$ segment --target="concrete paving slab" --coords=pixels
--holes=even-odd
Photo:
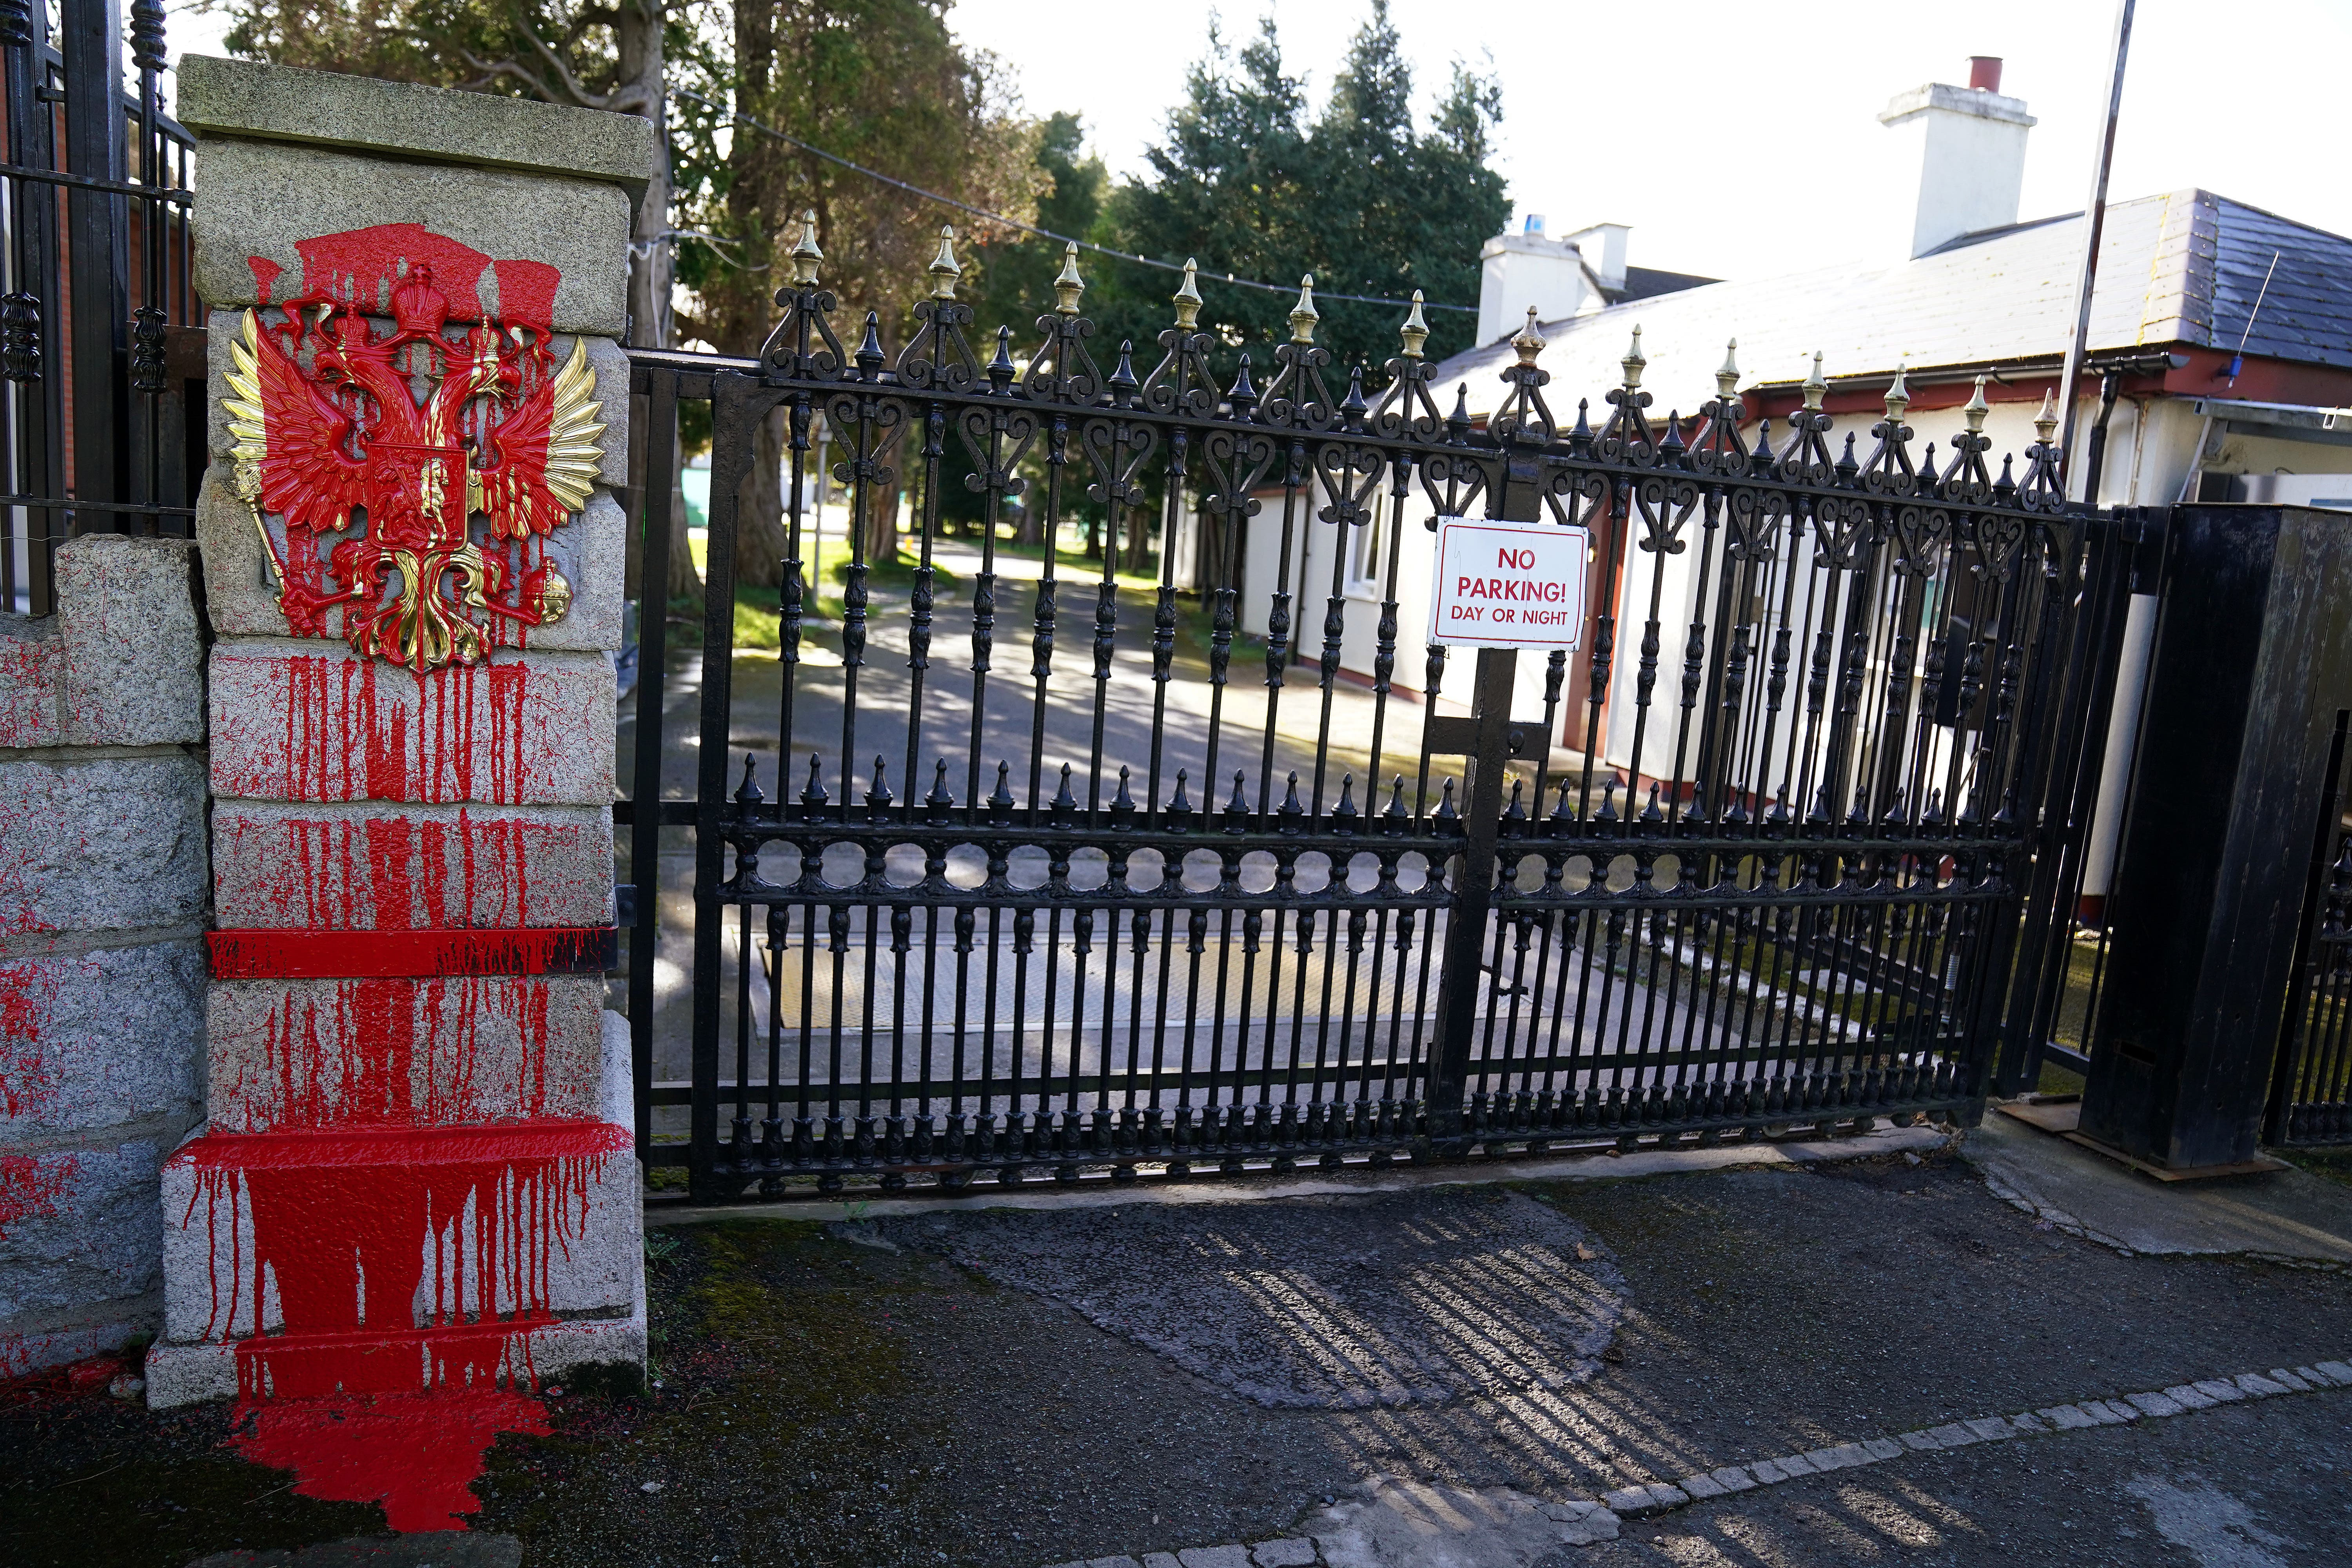
[[[2294,1169],[2193,1184],[2160,1184],[2096,1154],[2002,1116],[1989,1116],[1961,1143],[1961,1156],[1980,1172],[1994,1194],[2065,1232],[2136,1255],[2238,1254],[2333,1263],[2352,1263],[2352,1188]]]
[[[1589,1231],[1550,1206],[1518,1194],[1449,1189],[1415,1194],[1362,1194],[1210,1211],[1157,1206],[1093,1208],[1055,1215],[1005,1212],[909,1217],[834,1226],[843,1238],[940,1254],[988,1279],[1063,1301],[1102,1329],[1150,1348],[1188,1371],[1267,1408],[1351,1410],[1442,1404],[1470,1394],[1564,1388],[1592,1378],[1622,1316],[1616,1267]]]

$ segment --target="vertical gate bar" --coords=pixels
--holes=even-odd
[[[636,374],[647,382],[647,424],[637,438],[646,444],[641,524],[644,541],[639,584],[638,660],[629,873],[635,889],[628,983],[628,1014],[635,1102],[635,1121],[637,1157],[646,1159],[652,1145],[652,1089],[655,948],[658,940],[659,860],[666,673],[665,649],[678,373],[670,367],[640,367]]]
[[[717,1177],[719,1145],[719,994],[718,982],[723,960],[724,902],[719,889],[724,869],[725,828],[731,807],[726,789],[730,745],[733,613],[739,487],[750,466],[756,426],[770,405],[751,377],[730,373],[714,378],[713,474],[707,531],[696,804],[694,984],[689,1166],[697,1197],[707,1201],[730,1195],[735,1188]],[[648,578],[656,563],[648,551]]]
[[[126,196],[71,187],[67,192],[69,258],[75,280],[70,299],[74,498],[82,503],[123,500],[128,416]],[[125,128],[121,99],[121,34],[116,0],[61,0],[61,52],[65,68],[66,168],[84,177],[119,182],[124,177]],[[72,513],[75,532],[117,531],[123,514]]]

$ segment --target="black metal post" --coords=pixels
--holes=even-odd
[[[754,378],[732,373],[714,378],[712,475],[704,574],[705,605],[696,819],[694,990],[690,1126],[692,1186],[698,1199],[730,1197],[740,1184],[721,1180],[711,1166],[719,1151],[719,1004],[726,906],[719,891],[725,868],[724,816],[732,809],[726,785],[729,762],[733,625],[739,489],[751,465],[757,426],[773,400],[760,398]]]
[[[646,423],[638,437],[645,442],[638,648],[630,871],[635,892],[631,936],[628,1007],[635,1096],[635,1140],[640,1159],[652,1145],[652,1072],[655,952],[658,940],[659,861],[662,808],[663,705],[666,695],[666,616],[676,441],[677,374],[656,369],[649,374]]]
[[[1468,1136],[1462,1112],[1482,983],[1481,961],[1493,902],[1506,765],[1525,736],[1515,735],[1511,717],[1517,649],[1478,649],[1473,691],[1473,745],[1469,757],[1463,848],[1455,862],[1446,934],[1442,952],[1433,1058],[1436,1069],[1430,1086],[1430,1131],[1433,1141],[1459,1149]],[[1540,518],[1540,467],[1531,454],[1515,451],[1507,457],[1505,482],[1490,493],[1489,517],[1529,522]],[[1538,742],[1548,749],[1549,734]]]
[[[70,309],[74,498],[80,502],[110,503],[127,500],[129,394],[126,196],[68,186],[67,230],[74,281]],[[63,0],[61,41],[66,87],[65,123],[68,169],[86,177],[117,181],[125,177],[125,117],[121,90],[122,42],[116,0]],[[121,527],[121,513],[74,513],[73,531],[106,531]]]

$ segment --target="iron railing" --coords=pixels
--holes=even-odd
[[[642,582],[665,580],[677,402],[709,395],[715,435],[701,644],[671,677],[647,658],[636,710],[631,1008],[644,1152],[711,1197],[1030,1170],[1172,1173],[1662,1137],[1758,1137],[1781,1127],[1969,1112],[1980,1104],[2022,937],[2017,913],[2079,767],[2084,616],[2109,616],[2116,520],[2063,502],[2047,430],[2017,468],[1970,425],[1944,458],[1915,452],[1899,383],[1861,455],[1811,396],[1781,433],[1748,424],[1729,376],[1695,418],[1654,418],[1637,343],[1599,422],[1554,415],[1531,326],[1489,418],[1443,409],[1412,320],[1395,359],[1338,377],[1305,298],[1268,374],[1194,329],[1185,294],[1146,372],[1129,343],[1097,363],[1074,266],[1025,355],[1003,328],[977,353],[945,254],[905,345],[886,353],[874,312],[847,351],[805,235],[781,322],[757,363],[636,357],[648,457]],[[1467,681],[1442,643],[1399,666],[1401,573],[1436,517],[1480,514],[1588,531],[1595,587],[1584,649],[1541,663],[1542,691],[1513,708],[1518,655],[1483,649]],[[751,550],[740,488],[772,454],[782,471],[772,657],[737,655],[738,584]],[[819,430],[830,437],[853,542],[837,596],[806,574],[810,457]],[[1029,560],[998,528],[1016,495],[1041,513],[1049,542],[1091,504],[1106,546],[1074,582],[1053,542]],[[693,773],[662,789],[667,707],[691,675],[700,707]],[[656,952],[663,906],[693,933],[677,1017],[657,1002]],[[868,524],[904,490],[908,564],[866,559]],[[958,510],[980,513],[976,544],[947,534]],[[694,860],[664,881],[664,832]],[[1319,644],[1292,633],[1320,596]]]
[[[57,0],[56,6],[0,0],[0,98],[5,98],[6,163],[0,167],[0,229],[5,231],[5,292],[0,292],[0,374],[7,385],[0,501],[7,535],[0,552],[0,609],[37,616],[51,613],[54,549],[71,533],[92,531],[191,532],[201,433],[203,317],[194,291],[188,227],[192,139],[163,111],[158,79],[165,65],[163,6],[156,0],[134,0],[129,10],[133,81],[124,82],[123,18],[113,0]]]

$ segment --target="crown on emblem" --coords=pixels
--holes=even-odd
[[[413,266],[405,279],[393,289],[391,313],[399,332],[437,337],[447,319],[450,308],[445,296],[433,286],[431,268],[422,265]]]

